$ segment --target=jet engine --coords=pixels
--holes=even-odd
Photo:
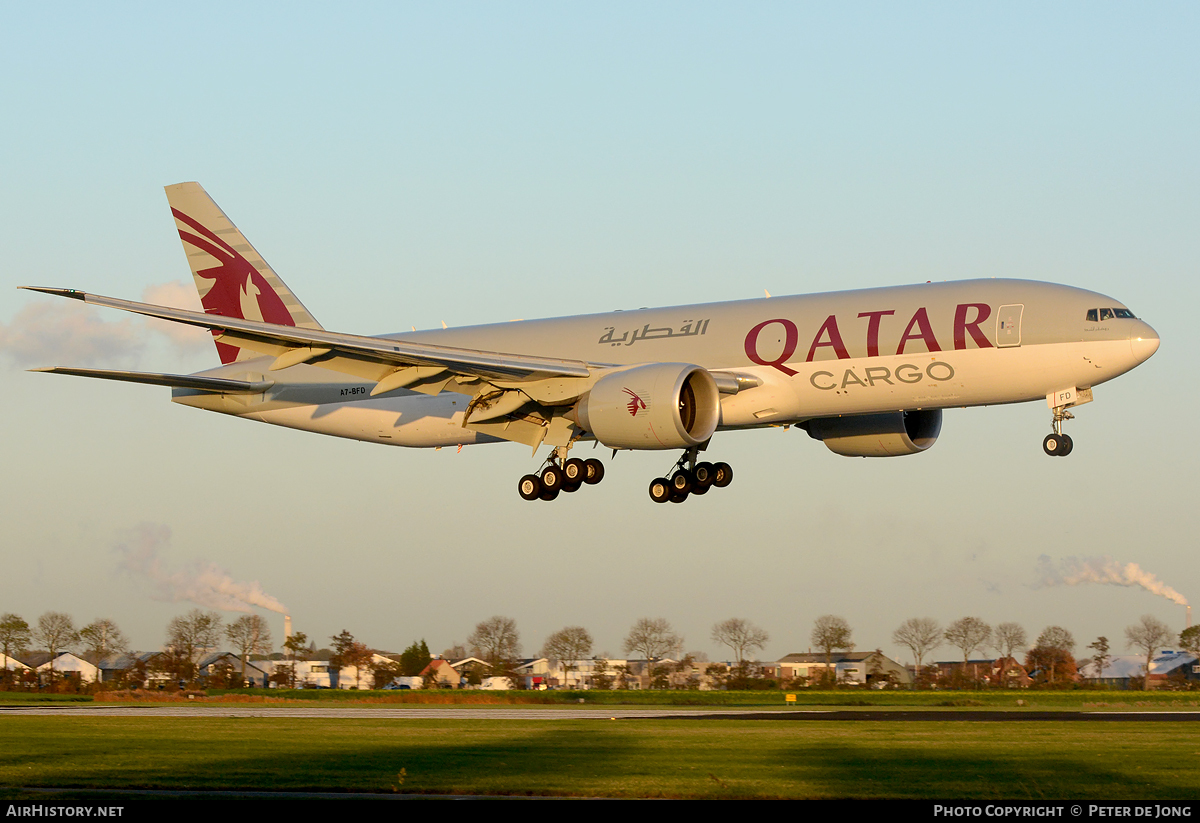
[[[709,372],[696,365],[677,363],[654,363],[626,369],[601,378],[575,407],[576,419],[583,428],[593,434],[600,443],[611,448],[644,449],[670,449],[695,447],[707,441],[713,434],[720,420],[720,396],[715,380]]]
[[[805,424],[810,436],[823,442],[832,451],[843,456],[882,457],[912,454],[924,451],[934,444],[940,432],[943,413],[939,409],[812,419]]]

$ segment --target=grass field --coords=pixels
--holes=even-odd
[[[49,717],[0,716],[0,787],[46,787],[283,790],[646,797],[757,798],[884,798],[1194,800],[1200,791],[1200,726],[1191,723],[1095,722],[846,722],[639,720],[438,720],[243,718],[98,718],[67,713]]]

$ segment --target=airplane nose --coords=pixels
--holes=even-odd
[[[1131,329],[1130,340],[1132,353],[1137,362],[1141,363],[1148,359],[1159,349],[1160,339],[1154,329],[1145,322],[1137,320],[1135,328]]]

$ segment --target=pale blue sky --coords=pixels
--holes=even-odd
[[[848,618],[860,648],[892,647],[891,631],[909,616],[1020,621],[1031,634],[1061,623],[1084,645],[1102,633],[1115,640],[1144,612],[1182,629],[1182,610],[1144,591],[1102,586],[1035,588],[1039,557],[1102,555],[1136,563],[1186,595],[1197,592],[1194,384],[1186,339],[1198,299],[1200,10],[1193,4],[854,4],[664,4],[372,5],[337,11],[326,5],[213,3],[187,11],[155,5],[7,5],[0,37],[0,185],[0,365],[5,529],[0,608],[33,620],[46,609],[117,620],[140,648],[159,645],[166,622],[192,605],[155,600],[145,580],[120,572],[118,547],[144,522],[171,529],[158,557],[168,571],[211,562],[287,603],[298,628],[322,639],[346,628],[368,644],[397,650],[420,636],[441,650],[496,612],[516,618],[530,653],[556,628],[580,623],[612,654],[637,617],[666,616],[694,649],[722,656],[708,638],[713,622],[742,615],[772,632],[766,657],[806,649],[813,619],[830,611]],[[321,438],[173,406],[165,390],[24,373],[26,366],[78,364],[193,372],[216,362],[210,348],[184,349],[114,312],[87,321],[16,285],[65,285],[130,299],[189,274],[160,187],[198,179],[327,328],[368,333],[600,310],[976,277],[1018,276],[1091,288],[1122,300],[1160,331],[1163,349],[1139,369],[1099,389],[1068,429],[1077,446],[1068,461],[1041,454],[1050,416],[1043,404],[947,412],[939,444],[927,454],[891,460],[841,459],[797,430],[719,435],[711,452],[736,468],[732,487],[681,506],[653,506],[644,487],[674,461],[668,454],[620,454],[603,485],[547,505],[521,502],[514,482],[537,464],[520,445],[415,452]]]

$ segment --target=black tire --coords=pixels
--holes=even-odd
[[[543,489],[540,478],[536,475],[531,474],[522,477],[519,482],[518,488],[520,496],[526,500],[535,500],[539,498]]]
[[[649,487],[649,494],[652,500],[657,503],[667,502],[670,498],[672,492],[670,482],[665,478],[656,478],[651,483]]]
[[[1073,448],[1073,441],[1069,436],[1065,434],[1061,436],[1061,443],[1059,452],[1059,456],[1068,456],[1071,452]]]
[[[715,467],[712,463],[706,462],[696,464],[693,474],[696,488],[692,489],[694,494],[698,488],[707,488],[713,484],[715,477]]]
[[[722,462],[714,464],[714,478],[712,484],[720,489],[726,487],[732,482],[733,476],[733,472],[729,464]]]
[[[585,461],[586,472],[584,482],[590,485],[594,485],[600,483],[604,476],[604,464],[597,459],[593,458]]]
[[[671,486],[675,493],[682,494],[686,496],[691,490],[695,484],[692,474],[686,469],[680,469],[670,479]]]
[[[582,481],[573,483],[568,481],[564,483],[561,489],[564,493],[573,493],[583,486]]]
[[[539,498],[542,500],[551,501],[557,498],[560,492],[560,488],[552,488],[543,490]]]
[[[688,492],[673,491],[669,499],[673,503],[681,503],[686,501],[689,495]]]
[[[1046,454],[1050,456],[1058,456],[1062,448],[1062,443],[1061,436],[1055,434],[1051,434],[1046,436],[1043,441],[1043,448]]]
[[[578,458],[571,458],[563,463],[562,470],[565,484],[576,484],[576,487],[583,482],[586,477],[587,471],[584,461]]]
[[[564,480],[562,471],[558,466],[550,465],[543,470],[540,477],[544,489],[557,491],[562,487]]]
[[[712,487],[711,484],[705,486],[697,485],[690,490],[690,494],[695,495],[701,495],[705,494],[711,490]]]

